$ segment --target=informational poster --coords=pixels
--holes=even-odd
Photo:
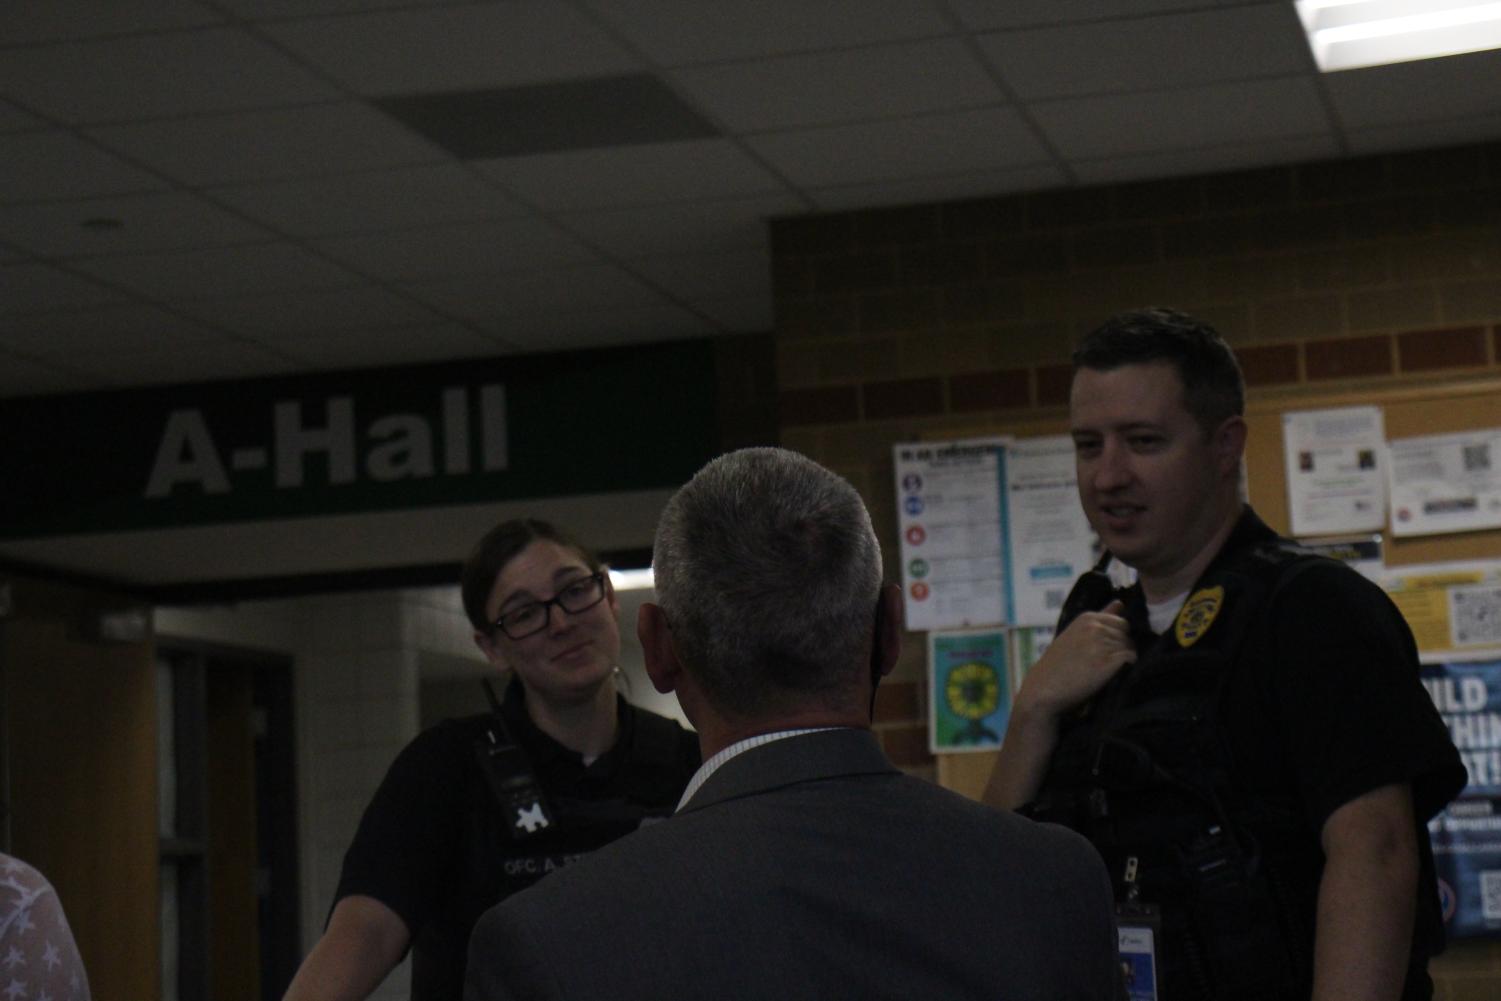
[[[913,631],[999,625],[1008,622],[1005,510],[1001,498],[1006,472],[1007,438],[994,437],[940,442],[897,444],[894,454],[906,628]]]
[[[1012,649],[1012,691],[1019,691],[1028,671],[1041,657],[1051,642],[1055,631],[1052,626],[1017,627],[1011,631]]]
[[[1011,622],[1016,625],[1053,626],[1073,582],[1098,559],[1098,540],[1090,526],[1078,498],[1073,442],[1068,435],[1018,439],[1007,447],[1005,501],[1009,540],[1010,587],[1013,603]]]
[[[1398,537],[1470,531],[1501,527],[1501,471],[1494,466],[1501,458],[1501,428],[1461,433],[1397,439],[1389,442],[1389,472],[1392,533]]]
[[[1382,410],[1376,405],[1307,411],[1291,411],[1283,414],[1283,439],[1292,534],[1299,537],[1363,532],[1383,528],[1386,520],[1386,481],[1382,464],[1384,448],[1384,424]]]
[[[1008,663],[1008,643],[1006,631],[997,629],[959,632],[931,632],[928,638],[930,748],[936,753],[996,750],[999,746],[1009,717],[1011,697]]]
[[[1448,660],[1423,667],[1423,681],[1443,717],[1470,778],[1462,794],[1429,823],[1445,924],[1451,938],[1493,936],[1501,932],[1501,658],[1501,652],[1483,661]]]
[[[1407,568],[1392,568],[1381,575],[1380,582],[1400,611],[1414,635],[1420,652],[1429,657],[1501,647],[1501,562],[1484,561],[1470,563],[1438,564]]]

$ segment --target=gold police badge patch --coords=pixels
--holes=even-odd
[[[1196,591],[1185,603],[1176,619],[1174,632],[1180,647],[1186,648],[1192,645],[1210,629],[1222,606],[1224,598],[1224,589],[1221,585]]]

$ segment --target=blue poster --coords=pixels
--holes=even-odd
[[[1459,797],[1429,823],[1446,930],[1450,938],[1501,937],[1501,660],[1454,662],[1423,666],[1423,682],[1450,731],[1469,775],[1469,782]]]

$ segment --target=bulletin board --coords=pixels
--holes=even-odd
[[[1463,381],[1441,380],[1347,388],[1335,392],[1299,387],[1249,393],[1247,404],[1248,438],[1246,448],[1247,480],[1251,504],[1269,525],[1285,535],[1290,529],[1281,415],[1289,411],[1372,405],[1382,407],[1387,440],[1501,427],[1501,378]],[[1386,565],[1393,566],[1501,558],[1501,529],[1441,535],[1395,538],[1383,532]],[[936,757],[938,783],[977,799],[981,795],[994,762],[994,753],[941,754]],[[1009,434],[1019,437],[1066,432],[1067,416],[1061,413],[1055,417],[967,430],[965,434]]]
[[[1290,525],[1282,439],[1282,413],[1289,411],[1367,405],[1382,407],[1387,440],[1501,427],[1501,380],[1412,384],[1333,394],[1296,391],[1254,396],[1247,404],[1249,432],[1246,453],[1251,502],[1263,519],[1279,532],[1288,533]],[[1384,532],[1385,562],[1390,566],[1501,558],[1501,529],[1440,535],[1395,538]]]

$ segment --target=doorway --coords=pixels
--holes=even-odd
[[[295,778],[291,658],[245,649],[181,640],[161,640],[157,649],[159,831],[162,995],[164,1001],[207,1001],[211,998],[279,999],[290,981],[300,957]]]

